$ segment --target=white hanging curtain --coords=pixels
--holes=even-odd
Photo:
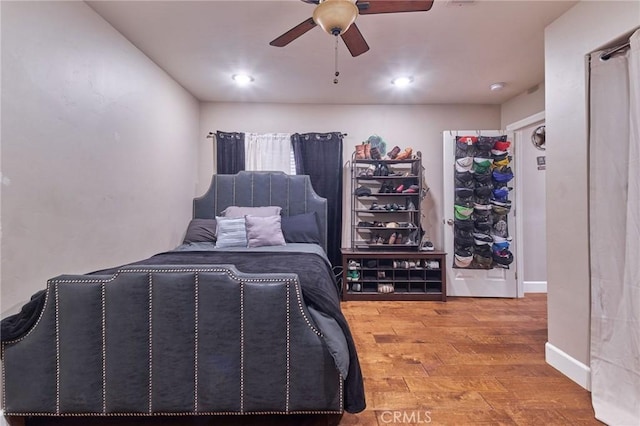
[[[606,61],[600,60],[602,52],[592,53],[590,63],[590,208],[591,304],[591,356],[592,400],[596,418],[610,425],[638,425],[640,417],[640,29],[630,38],[630,49],[614,55]]]
[[[288,174],[295,174],[295,164],[294,160],[290,133],[245,133],[245,170],[256,171],[281,171]]]

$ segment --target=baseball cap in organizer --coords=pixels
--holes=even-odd
[[[478,202],[480,200],[485,201],[486,199],[487,203],[489,198],[492,193],[492,186],[490,185],[479,185],[474,188],[474,193],[477,199]]]
[[[466,187],[463,187],[459,188],[455,188],[455,196],[463,199],[472,197],[474,194],[474,189]]]
[[[511,207],[509,206],[501,206],[493,204],[491,206],[493,213],[494,213],[499,216],[503,216],[507,215],[510,211]]]
[[[493,159],[489,158],[488,158],[477,157],[473,158],[473,172],[476,173],[486,173],[487,170],[489,170],[493,162]]]
[[[482,232],[486,233],[491,231],[493,223],[491,216],[489,216],[491,215],[482,217],[484,216],[477,217],[474,221],[474,226],[476,230]]]
[[[485,233],[474,232],[473,234],[474,242],[476,245],[492,245],[493,243],[493,238],[492,236]]]
[[[483,256],[480,254],[476,253],[475,255],[474,253],[474,261],[477,267],[483,269],[490,269],[492,266],[493,262],[493,258],[491,257]]]
[[[507,238],[508,236],[508,227],[507,223],[505,219],[500,219],[493,223],[492,232],[491,230],[492,235],[497,236],[503,238]]]
[[[455,230],[473,230],[474,226],[474,222],[470,220],[460,220],[456,219],[455,218],[454,223]]]
[[[488,170],[483,173],[474,173],[473,176],[474,179],[477,183],[487,185],[491,183],[492,181],[492,174]]]
[[[494,148],[496,142],[502,141],[506,141],[506,135],[502,135],[500,136],[478,136],[478,140],[476,145],[479,150],[487,152]]]
[[[456,219],[465,220],[470,218],[473,212],[473,208],[471,207],[464,206],[460,205],[454,205],[454,216]]]
[[[494,180],[499,183],[506,183],[510,181],[514,176],[512,171],[510,167],[502,167],[504,168],[495,169],[493,170],[492,175]]]
[[[500,202],[504,202],[508,201],[508,197],[510,188],[506,187],[502,187],[494,189],[493,188],[492,195],[492,200]]]
[[[499,140],[494,143],[493,148],[496,150],[503,151],[507,151],[509,148],[512,142],[504,140]]]
[[[478,217],[487,216],[491,214],[491,205],[489,204],[485,204],[477,203],[478,202],[474,203],[474,214]]]
[[[455,160],[455,167],[456,171],[461,172],[470,171],[472,168],[474,162],[474,158],[470,156],[465,157],[459,158]]]
[[[456,183],[456,187],[458,187],[467,186],[462,184],[459,185],[458,182],[462,183],[473,182],[474,177],[472,173],[468,171],[458,172],[460,171],[456,171],[454,172],[454,176]]]
[[[473,261],[473,256],[469,251],[467,256],[456,253],[454,257],[454,266],[460,268],[466,268],[470,266],[472,261]]]
[[[510,161],[509,157],[505,157],[505,158],[498,160],[494,160],[492,166],[492,167],[497,168],[501,168],[505,167],[509,165]]]
[[[462,247],[468,247],[474,245],[474,237],[472,231],[462,230],[456,230],[454,233],[454,242],[457,246]]]
[[[510,245],[510,242],[508,241],[502,241],[500,242],[494,242],[492,248],[493,250],[498,251],[508,249]]]
[[[501,266],[507,266],[511,264],[513,262],[514,258],[512,253],[507,249],[503,250],[497,251],[493,251],[492,257],[493,257],[494,262]]]
[[[462,157],[472,156],[475,151],[474,146],[477,141],[477,137],[473,136],[456,136],[456,150],[455,155],[457,158]]]

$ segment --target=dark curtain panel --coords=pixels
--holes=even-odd
[[[332,132],[330,133],[310,133],[300,134],[296,133],[292,135],[292,142],[296,164],[296,173],[309,175],[312,184],[318,195],[327,199],[327,218],[328,222],[327,251],[328,257],[334,267],[341,265],[342,216],[343,173],[342,160],[343,137],[341,132]]]
[[[216,131],[216,166],[217,174],[235,174],[245,169],[244,133],[234,132],[228,132]]]

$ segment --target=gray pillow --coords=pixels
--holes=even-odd
[[[232,218],[243,217],[247,215],[256,216],[269,216],[280,215],[281,207],[277,206],[248,207],[233,206],[228,206],[225,210],[221,212],[224,217],[228,217]]]
[[[248,247],[275,246],[286,245],[281,226],[281,216],[279,215],[267,216],[253,216],[249,215],[245,216],[246,230],[247,233]]]
[[[237,218],[216,217],[216,218],[217,223],[216,234],[216,247],[220,248],[231,247],[247,247],[247,236],[246,232],[245,217]]]
[[[192,219],[189,224],[186,233],[183,243],[185,244],[199,242],[216,242],[216,219]]]

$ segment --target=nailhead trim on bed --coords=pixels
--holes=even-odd
[[[244,411],[244,282],[240,282],[240,357],[241,355],[240,364],[240,412],[243,413]]]
[[[102,328],[101,333],[102,331],[102,409],[103,413],[106,413],[106,405],[107,407],[106,398],[106,290],[105,283],[101,283],[101,297],[102,319],[101,317]]]
[[[153,414],[152,405],[152,386],[153,362],[152,339],[153,330],[152,319],[153,304],[152,300],[153,282],[152,275],[151,273],[148,274],[149,290],[149,316],[148,314],[149,322],[149,372],[148,395],[148,410],[149,414]]]
[[[290,286],[291,282],[287,280],[286,285],[286,298],[285,302],[286,306],[286,394],[285,411],[289,412],[290,394],[290,302]]]
[[[56,347],[56,414],[60,414],[60,359],[59,324],[59,307],[58,286],[54,286],[55,296],[55,325]]]
[[[26,335],[12,341],[3,342],[1,350],[4,357],[5,345],[19,342],[31,334],[43,317],[50,293],[53,293],[55,310],[56,377],[56,412],[5,413],[6,416],[53,416],[66,417],[101,416],[151,416],[164,415],[169,416],[204,415],[322,414],[340,414],[344,410],[311,410],[289,411],[290,403],[290,325],[291,311],[290,307],[291,285],[293,285],[300,314],[309,328],[320,337],[325,337],[311,322],[305,312],[299,285],[297,280],[286,280],[286,398],[284,411],[244,411],[244,290],[245,284],[249,282],[281,282],[282,278],[251,278],[239,277],[227,268],[177,268],[155,269],[151,268],[129,269],[121,269],[106,279],[53,279],[48,281],[44,307],[36,322]],[[107,413],[106,376],[106,284],[116,279],[118,275],[127,273],[148,273],[149,333],[149,356],[148,413]],[[195,371],[194,408],[193,412],[153,412],[153,343],[152,339],[153,329],[152,323],[153,313],[153,273],[171,273],[173,272],[193,272],[195,283],[195,352],[194,363]],[[240,412],[200,412],[198,408],[198,330],[199,272],[223,272],[239,282],[240,292],[240,408]],[[102,388],[102,412],[86,413],[60,413],[60,337],[59,294],[58,283],[82,284],[89,283],[101,283]],[[339,398],[340,408],[344,405],[343,385],[344,380],[339,373]],[[3,388],[6,383],[4,362],[2,368]],[[5,405],[6,391],[3,389],[3,408]]]
[[[198,315],[199,309],[199,272],[195,272],[195,278],[194,289],[195,299],[194,304],[195,302],[194,335],[194,367],[194,411],[198,413],[198,345],[199,347],[198,339],[198,335],[199,331],[198,324],[199,319]]]

